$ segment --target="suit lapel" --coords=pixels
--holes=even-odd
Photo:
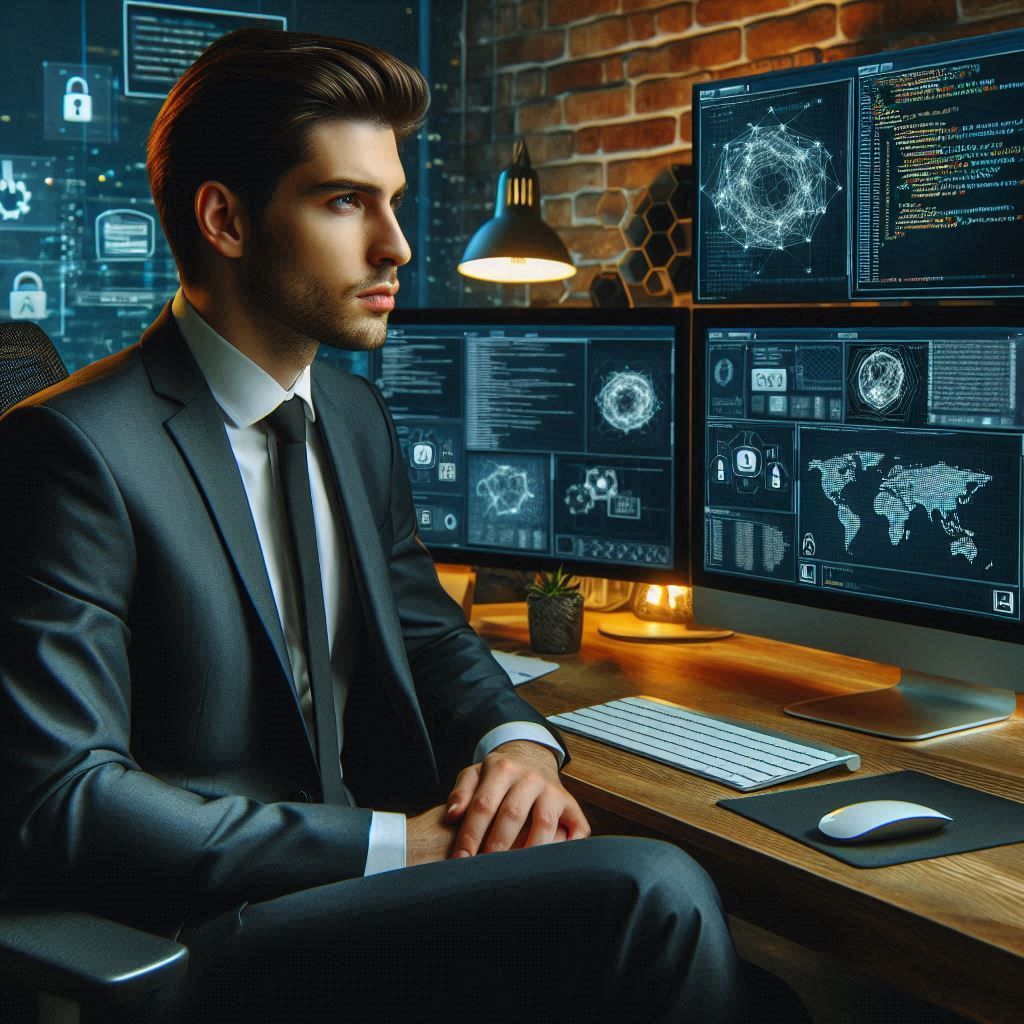
[[[244,487],[224,426],[221,412],[178,329],[168,305],[141,340],[142,355],[155,391],[181,404],[167,419],[165,426],[190,468],[262,625],[270,639],[282,670],[295,691],[282,628]]]
[[[370,626],[371,637],[389,670],[383,674],[393,708],[411,730],[421,736],[426,750],[432,749],[415,691],[402,640],[402,630],[390,585],[389,572],[368,498],[368,487],[348,426],[348,418],[340,396],[332,394],[322,387],[314,373],[312,388],[318,423],[333,469],[346,521],[354,575],[359,596]]]

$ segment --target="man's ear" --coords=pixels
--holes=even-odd
[[[238,259],[243,255],[248,232],[248,222],[244,205],[240,197],[227,186],[215,179],[201,183],[195,194],[194,210],[200,232],[217,253],[228,259]]]

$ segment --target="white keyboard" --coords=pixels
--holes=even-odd
[[[860,766],[860,757],[855,753],[797,738],[772,730],[753,727],[728,718],[694,712],[667,701],[649,697],[630,697],[548,717],[549,722],[561,729],[604,742],[610,745],[713,780],[744,792],[760,789],[842,765],[855,772]]]

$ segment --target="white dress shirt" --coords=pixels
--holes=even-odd
[[[304,650],[302,622],[296,598],[299,591],[298,576],[288,535],[274,438],[262,420],[284,401],[295,397],[302,401],[308,424],[317,418],[312,404],[310,367],[304,369],[290,390],[283,389],[271,376],[207,324],[178,289],[172,304],[172,314],[222,413],[226,432],[243,481],[280,619],[299,702],[310,736],[314,736],[312,697]],[[343,528],[336,489],[325,484],[332,471],[318,430],[307,431],[307,455],[329,643],[333,655],[343,577],[338,571],[339,553],[347,550],[340,532]],[[406,866],[406,822],[404,814],[373,811],[364,875]],[[476,763],[497,746],[516,739],[537,742],[554,751],[560,767],[565,755],[547,730],[533,722],[510,722],[489,731],[479,742],[473,757]],[[334,699],[340,751],[344,742],[343,719],[348,690],[343,674],[334,673]]]

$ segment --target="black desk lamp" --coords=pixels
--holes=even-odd
[[[512,164],[503,171],[499,178],[494,216],[477,230],[470,240],[457,269],[465,276],[482,280],[505,283],[522,283],[556,281],[570,277],[576,272],[566,248],[556,233],[541,219],[539,179],[531,166],[525,140],[517,140]]]

